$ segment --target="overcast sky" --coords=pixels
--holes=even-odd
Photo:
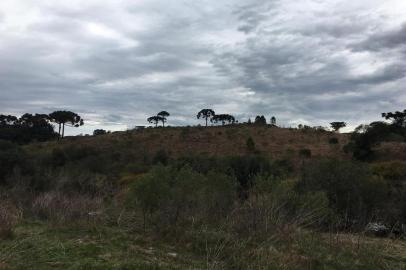
[[[346,121],[350,127],[380,119],[380,112],[406,109],[406,0],[401,0],[198,0],[0,0],[0,113],[19,115],[25,112],[44,113],[65,109],[75,111],[84,117],[86,125],[78,129],[69,129],[68,133],[89,133],[96,128],[119,130],[147,124],[146,118],[162,110],[170,112],[169,125],[197,124],[196,113],[203,108],[212,108],[218,113],[231,113],[241,121],[263,114],[268,118],[275,116],[279,125],[295,127],[298,123],[327,126],[330,121]]]

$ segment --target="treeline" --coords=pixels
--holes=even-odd
[[[39,141],[39,142],[51,140],[57,138],[63,138],[65,133],[65,126],[76,127],[82,126],[84,123],[83,119],[76,113],[68,111],[56,111],[50,114],[31,114],[27,113],[18,118],[18,117],[10,115],[0,115],[0,140],[6,140],[21,144],[28,143],[35,141]],[[55,132],[53,123],[58,126],[58,132]]]
[[[353,153],[353,158],[364,161],[370,161],[377,157],[374,148],[383,142],[395,141],[400,142],[406,142],[406,110],[394,112],[384,113],[382,115],[386,120],[390,120],[392,123],[388,123],[381,121],[377,121],[373,122],[368,125],[361,125],[357,127],[351,135],[351,142],[345,146],[344,151]]]

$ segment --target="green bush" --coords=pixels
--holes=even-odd
[[[326,193],[330,206],[344,223],[345,226],[349,225],[357,220],[362,223],[367,221],[370,218],[380,209],[381,205],[385,200],[388,190],[386,183],[380,177],[374,177],[368,167],[364,164],[349,161],[329,160],[319,160],[308,164],[304,169],[299,186],[299,190],[303,192],[316,192],[321,191]]]
[[[196,172],[187,166],[179,169],[172,167],[157,166],[151,170],[148,174],[134,182],[129,193],[128,202],[133,205],[138,205],[141,209],[143,213],[145,223],[149,222],[154,225],[159,229],[166,227],[176,228],[175,224],[181,225],[182,224],[197,223],[204,220],[212,222],[217,222],[216,218],[220,218],[228,214],[236,198],[236,181],[227,175],[214,172],[209,172],[207,176]]]

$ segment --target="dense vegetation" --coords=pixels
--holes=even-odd
[[[405,126],[398,121],[390,124],[379,122],[357,128],[346,148],[347,156],[340,147],[342,139],[339,134],[314,128],[286,131],[291,133],[299,132],[303,142],[308,137],[315,138],[326,133],[324,143],[334,151],[342,153],[334,157],[316,155],[310,149],[311,145],[304,145],[293,154],[278,156],[264,150],[257,137],[265,132],[278,134],[274,119],[268,126],[259,115],[254,124],[236,125],[218,128],[173,128],[137,130],[113,134],[98,129],[92,137],[66,138],[60,141],[27,144],[0,139],[0,269],[11,269],[97,269],[391,269],[403,269],[406,265],[405,257],[404,228],[406,221],[406,160],[380,161],[375,148],[384,141],[405,142]],[[202,137],[201,132],[213,129],[213,144],[218,147],[218,143],[243,136],[240,153],[229,155],[192,150],[198,139],[205,141],[212,136]],[[151,146],[176,136],[191,147],[187,152],[172,152],[166,142],[158,144],[162,149]],[[208,121],[216,115],[207,110],[199,113],[198,117]],[[379,235],[392,238],[390,245],[386,239],[374,238]],[[367,229],[372,226],[386,228],[378,231]],[[170,113],[162,112],[155,117],[168,117]]]

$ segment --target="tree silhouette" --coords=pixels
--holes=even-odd
[[[93,132],[93,136],[97,136],[107,134],[107,131],[103,129],[95,129]]]
[[[48,115],[42,114],[37,114],[33,115],[27,113],[19,118],[9,115],[0,115],[0,140],[7,140],[19,143],[28,143],[32,141],[44,141],[52,139],[56,136],[53,127],[50,123]]]
[[[215,112],[211,109],[202,109],[197,115],[197,119],[204,118],[206,123],[206,128],[208,124],[208,119],[210,119],[210,120],[215,116]]]
[[[273,115],[271,118],[271,125],[276,126],[276,119]]]
[[[232,116],[228,114],[220,114],[218,115],[214,115],[211,120],[211,122],[217,123],[221,122],[224,126],[227,121],[229,124],[234,123],[235,123],[235,118]]]
[[[340,131],[338,130],[346,126],[346,123],[344,122],[332,122],[330,123],[331,127],[336,132]]]
[[[398,111],[394,112],[382,113],[382,117],[383,117],[388,120],[391,119],[392,119],[392,123],[394,126],[401,127],[406,127],[406,110],[405,110],[402,112]]]
[[[84,123],[83,119],[77,114],[73,112],[69,111],[55,111],[49,115],[50,120],[58,124],[58,133],[60,138],[63,138],[64,136],[65,125],[67,126],[74,127],[78,127],[83,125]]]
[[[167,121],[167,117],[171,115],[166,111],[162,111],[158,113],[157,116],[160,117],[161,117],[161,119],[163,127],[164,127],[164,123]]]
[[[266,125],[267,123],[266,124],[266,119],[263,115],[261,116],[257,115],[259,116],[256,116],[255,121],[254,123],[260,125]]]
[[[164,121],[161,116],[152,116],[148,118],[147,117],[147,121],[150,123],[154,123],[155,125],[156,128],[158,124],[158,123],[162,121]]]

